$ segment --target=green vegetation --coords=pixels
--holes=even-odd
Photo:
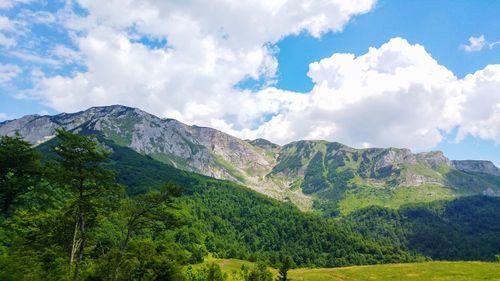
[[[397,246],[440,260],[480,260],[493,261],[500,250],[500,198],[479,196],[461,198],[451,201],[440,201],[402,206],[399,210],[376,207],[372,207],[354,212],[342,220],[345,224],[349,224],[351,228],[365,237]]]
[[[226,280],[269,280],[273,275],[284,280],[301,278],[298,273],[314,278],[342,272],[330,269],[307,270],[303,267],[326,267],[423,261],[433,259],[493,261],[500,251],[500,199],[479,196],[413,205],[399,205],[399,209],[371,207],[360,210],[348,209],[342,217],[331,218],[298,210],[294,205],[274,200],[232,182],[219,180],[180,170],[105,139],[101,136],[76,135],[60,130],[57,139],[38,147],[36,151],[18,137],[1,137],[0,142],[0,197],[2,205],[0,220],[0,280]],[[229,273],[225,264],[218,263],[220,258],[236,258],[256,263],[242,262]],[[328,149],[314,149],[304,146],[310,157],[325,163],[324,156]],[[326,170],[345,171],[341,166],[327,161],[321,174],[335,182]],[[396,198],[402,202],[412,195],[411,189],[397,188],[394,192],[409,191]],[[341,186],[334,185],[328,196],[334,198]],[[435,192],[435,186],[422,186],[422,192]],[[339,173],[340,179],[354,180],[351,175]],[[356,158],[341,156],[334,163]],[[356,190],[346,185],[344,195]],[[382,194],[376,194],[369,198],[384,198]],[[399,276],[388,267],[388,274]],[[217,264],[199,264],[206,260]],[[374,201],[367,200],[367,206]]]
[[[343,198],[339,203],[339,210],[341,215],[346,215],[354,211],[375,205],[378,206],[396,209],[410,202],[429,202],[443,200],[451,200],[458,197],[456,191],[439,185],[423,185],[419,186],[391,188],[385,187],[361,187],[350,189],[344,194]]]
[[[444,281],[495,280],[500,280],[500,264],[496,263],[480,262],[423,262],[421,263],[393,264],[331,268],[303,268],[291,269],[288,274],[289,280],[302,281],[368,281],[370,280],[389,281],[412,280],[417,281]],[[255,264],[245,261],[230,259],[212,259],[209,263],[219,265],[223,273],[227,274],[227,281],[231,281],[246,280],[241,277],[242,269],[255,267]],[[270,269],[276,281],[279,275],[278,270]],[[195,265],[192,267],[200,267],[203,265]]]
[[[377,265],[371,266],[361,266],[332,269],[299,269],[290,271],[290,278],[293,280],[330,281],[334,280],[343,281],[360,281],[364,280],[395,281],[403,280],[430,281],[436,280],[443,281],[496,280],[500,280],[500,266],[493,263],[475,262],[427,262],[423,263]]]
[[[58,131],[58,139],[39,148],[48,158],[32,173],[41,175],[22,192],[14,194],[8,211],[3,211],[0,222],[0,280],[131,280],[182,280],[187,277],[180,270],[181,265],[201,262],[209,252],[218,257],[234,257],[278,265],[284,256],[291,256],[298,266],[334,266],[422,260],[422,256],[408,252],[396,247],[365,239],[330,219],[300,212],[295,206],[276,201],[230,182],[217,180],[182,171],[105,140],[98,146],[97,138]],[[27,176],[6,161],[7,167],[1,177],[15,180],[2,181],[2,199]],[[268,280],[270,276],[263,263],[246,273],[253,280]],[[31,156],[38,154],[21,140],[3,137],[3,143],[15,143],[13,151],[27,150]],[[110,171],[114,172],[117,182],[125,186],[128,196],[121,192]],[[183,186],[184,197],[176,198],[179,194],[175,186]],[[30,166],[37,156],[27,157],[25,166]],[[218,275],[216,268],[207,268],[209,275]],[[172,182],[165,188],[158,188],[166,181]]]

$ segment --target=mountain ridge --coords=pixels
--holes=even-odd
[[[212,128],[185,124],[174,119],[158,117],[136,108],[120,105],[93,107],[83,111],[53,115],[30,115],[0,123],[0,135],[13,135],[18,133],[29,142],[36,145],[51,139],[57,127],[77,132],[98,133],[107,139],[177,168],[243,184],[259,192],[283,201],[291,201],[303,210],[317,208],[326,202],[338,208],[352,196],[356,200],[365,198],[367,190],[385,193],[377,197],[395,197],[382,204],[392,204],[394,200],[404,200],[394,194],[422,193],[416,201],[425,201],[477,194],[500,196],[500,170],[491,161],[477,160],[450,160],[440,151],[413,153],[407,148],[353,148],[340,143],[321,140],[299,140],[281,146],[264,139],[242,140]]]

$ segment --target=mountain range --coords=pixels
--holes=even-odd
[[[320,140],[301,140],[281,146],[264,139],[243,140],[211,128],[187,125],[174,119],[163,119],[138,109],[119,105],[100,107],[95,107],[76,113],[63,113],[52,116],[30,115],[0,123],[0,135],[13,135],[17,133],[35,146],[53,139],[57,128],[88,134],[94,134],[119,146],[125,147],[176,168],[242,184],[258,192],[282,201],[290,201],[303,210],[318,210],[332,215],[347,214],[358,209],[372,205],[397,208],[403,204],[444,200],[471,195],[500,196],[500,170],[491,161],[475,160],[458,161],[449,159],[440,151],[413,153],[407,148],[376,148],[356,149],[340,143]]]

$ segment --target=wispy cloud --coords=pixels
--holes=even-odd
[[[32,0],[0,0],[0,9],[9,9],[13,7],[18,4],[26,4],[32,2]]]
[[[0,33],[0,46],[3,46],[9,48],[14,47],[16,44],[17,43],[16,40],[10,37],[5,36],[4,34]]]
[[[34,54],[18,51],[14,51],[9,54],[25,61],[41,64],[56,66],[60,66],[61,62],[54,59],[48,58],[44,58]]]
[[[10,64],[1,64],[0,62],[0,84],[6,83],[15,78],[20,74],[21,74],[22,70],[18,66]]]
[[[500,41],[489,42],[486,40],[484,35],[482,35],[478,37],[471,36],[469,39],[469,43],[461,45],[461,46],[465,51],[470,52],[474,52],[481,51],[484,47],[491,49],[497,45],[500,45]]]

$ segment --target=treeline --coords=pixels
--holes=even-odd
[[[265,264],[277,266],[289,258],[298,266],[335,266],[357,264],[412,261],[422,259],[419,255],[411,254],[396,245],[382,244],[362,237],[330,219],[302,213],[293,206],[275,201],[235,184],[180,171],[127,149],[91,136],[78,135],[60,130],[56,139],[35,150],[19,137],[0,137],[0,280],[212,280],[208,273],[219,274],[217,269],[185,272],[183,265],[201,262],[209,252],[218,257],[232,257],[258,261],[265,266],[248,271],[245,279],[256,280],[254,276],[266,275]]]
[[[440,201],[403,206],[398,210],[388,209],[375,206],[354,212],[342,220],[345,225],[349,225],[351,229],[368,238],[419,253],[437,260],[472,260],[495,261],[495,255],[500,254],[500,197],[473,196],[456,199],[452,201]]]

